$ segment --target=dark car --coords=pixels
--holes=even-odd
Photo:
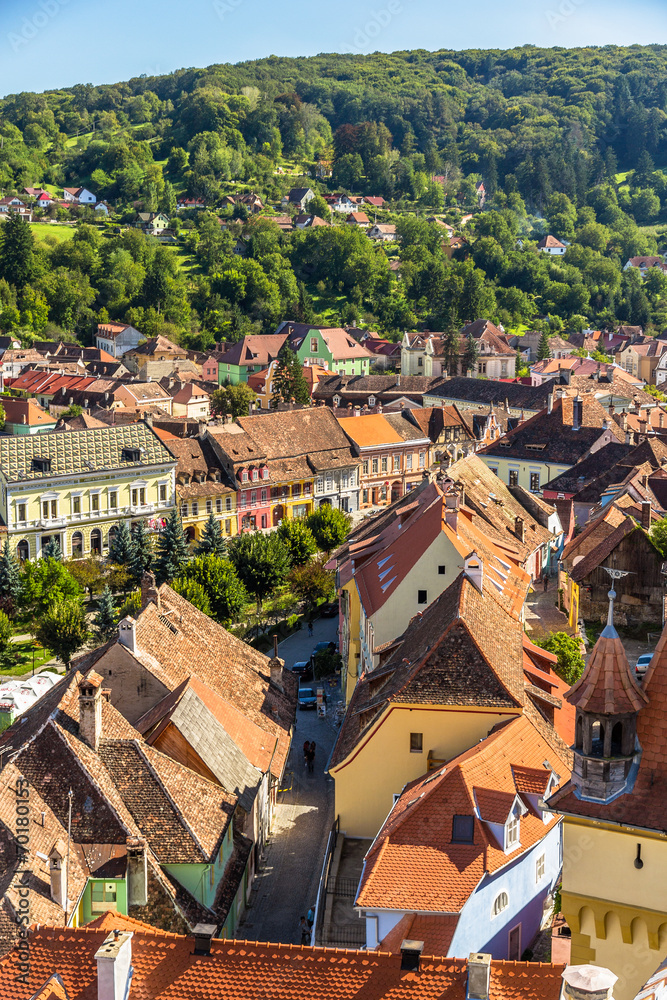
[[[321,641],[316,644],[311,654],[310,661],[311,664],[314,668],[315,658],[318,653],[325,651],[335,652],[336,646],[334,642],[330,641]]]
[[[298,695],[298,705],[299,709],[313,708],[314,710],[317,706],[317,697],[315,691],[309,687],[299,688]]]
[[[294,663],[290,669],[292,673],[301,678],[307,677],[310,673],[311,666],[309,661],[299,661]]]
[[[339,612],[339,604],[337,600],[332,602],[329,602],[321,606],[320,611],[321,617],[328,618],[332,618],[338,616]]]

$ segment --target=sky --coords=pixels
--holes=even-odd
[[[506,48],[528,43],[543,46],[667,43],[667,0],[468,0],[339,0],[317,3],[307,0],[104,0],[0,0],[0,95],[57,88],[80,83],[112,83],[143,74],[155,75],[186,67],[201,67],[220,62],[236,62],[272,55],[305,56],[323,52],[367,52],[419,48],[427,49]]]

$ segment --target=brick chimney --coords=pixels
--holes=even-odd
[[[652,506],[650,501],[641,501],[641,525],[644,530],[648,531],[651,527],[651,514]]]
[[[485,953],[470,953],[468,961],[468,974],[466,990],[466,1000],[489,1000],[490,992],[490,976],[492,955]]]
[[[452,491],[446,494],[445,501],[445,523],[455,532],[457,531],[458,519],[458,514],[460,503],[460,498],[458,493]]]
[[[270,678],[271,682],[276,685],[279,689],[283,690],[283,670],[285,665],[285,661],[278,657],[278,636],[274,634],[273,638],[274,644],[273,657],[269,660]]]
[[[112,930],[95,955],[97,966],[97,1000],[124,1000],[128,997],[133,973],[131,940],[134,932],[128,931]]]
[[[519,516],[515,516],[515,534],[522,544],[525,543],[525,523],[523,518]]]
[[[561,997],[565,1000],[613,1000],[613,989],[618,979],[616,975],[606,968],[590,965],[583,965],[575,966],[569,965],[562,974],[563,982]]]
[[[96,671],[92,670],[79,682],[79,733],[82,739],[97,752],[102,731],[102,707],[103,699],[101,686],[104,680]]]
[[[420,972],[420,962],[425,942],[416,940],[404,939],[401,943],[400,949],[401,953],[401,970],[405,971]]]
[[[64,842],[59,839],[52,848],[49,854],[50,892],[52,900],[65,909],[67,886],[67,869],[66,846]]]
[[[147,896],[147,860],[146,841],[140,837],[128,837],[126,842],[127,856],[126,876],[128,900],[128,906],[146,906],[148,901]]]
[[[155,603],[158,609],[160,609],[160,597],[156,582],[155,575],[151,572],[144,572],[141,582],[141,610],[143,611],[150,602]]]
[[[122,645],[129,649],[132,653],[136,652],[136,621],[132,616],[128,616],[119,622],[118,630],[119,628],[118,642]]]

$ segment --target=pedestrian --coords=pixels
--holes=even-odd
[[[311,931],[314,921],[314,912],[312,907],[310,907],[307,914],[307,920],[308,926]]]
[[[310,773],[312,773],[314,768],[314,754],[315,756],[314,744],[311,744],[307,753],[306,758],[307,768]]]
[[[307,922],[305,917],[301,915],[299,926],[300,931],[301,935],[301,945],[308,945],[310,942],[310,930]]]
[[[547,573],[544,573],[543,578],[543,591],[546,593],[548,589],[549,578]]]
[[[312,754],[313,758],[314,758],[316,750],[316,744],[313,740],[310,744],[310,750]]]
[[[308,633],[309,637],[313,637],[313,625],[312,621],[308,621]]]
[[[310,746],[311,746],[309,741],[305,741],[303,746],[304,764],[308,767],[308,763],[310,751]]]

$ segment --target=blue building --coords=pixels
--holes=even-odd
[[[551,910],[562,864],[562,826],[560,817],[543,809],[542,801],[570,777],[567,763],[526,715],[496,726],[486,739],[458,757],[405,787],[367,854],[355,906],[365,916],[367,948],[398,949],[403,938],[424,940],[424,953],[461,957],[476,951],[490,953],[494,959],[518,960],[532,943]]]

